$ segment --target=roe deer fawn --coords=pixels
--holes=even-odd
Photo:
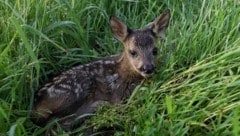
[[[158,50],[155,44],[157,39],[160,35],[165,33],[165,31],[168,26],[170,18],[170,11],[167,10],[154,20],[148,27],[143,29],[133,30],[128,27],[120,20],[115,16],[110,17],[110,26],[114,37],[124,44],[124,51],[119,55],[111,56],[92,62],[74,67],[62,73],[51,81],[43,86],[36,94],[36,98],[33,109],[34,113],[37,113],[41,116],[37,118],[37,122],[45,122],[54,117],[61,117],[69,115],[74,115],[74,118],[87,113],[93,113],[97,107],[105,103],[116,104],[129,97],[134,89],[143,79],[152,75],[154,71],[156,58],[158,53]],[[70,126],[71,126],[71,119]]]

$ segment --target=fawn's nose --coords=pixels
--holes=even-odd
[[[147,64],[149,65],[143,65],[140,69],[140,71],[145,73],[146,74],[152,74],[154,70],[154,66],[151,64]]]

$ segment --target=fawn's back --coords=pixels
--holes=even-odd
[[[158,50],[155,44],[157,39],[160,35],[164,34],[169,22],[170,16],[169,9],[161,15],[145,29],[133,30],[127,27],[122,21],[115,17],[110,17],[110,24],[112,32],[115,38],[122,42],[124,46],[124,50],[121,54],[104,58],[90,63],[74,67],[62,73],[51,81],[43,86],[36,94],[36,100],[34,106],[34,112],[40,114],[36,122],[42,123],[47,121],[52,117],[71,115],[75,117],[88,113],[94,112],[99,105],[106,103],[115,104],[120,102],[130,96],[135,87],[145,78],[150,76],[154,73],[156,58],[157,58]]]

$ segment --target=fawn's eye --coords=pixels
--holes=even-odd
[[[158,53],[158,48],[154,47],[156,48],[153,48],[152,53],[155,57]]]
[[[134,58],[138,56],[137,52],[133,50],[129,50],[130,55]]]

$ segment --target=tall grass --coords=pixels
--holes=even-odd
[[[57,0],[53,1],[47,0],[0,0],[0,135],[40,135],[51,126],[51,123],[42,128],[32,123],[30,119],[30,114],[34,98],[34,92],[45,82],[58,73],[75,65],[91,61],[101,57],[120,52],[123,46],[113,38],[108,27],[108,20],[110,15],[115,15],[121,18],[132,28],[143,27],[158,16],[164,10],[169,8],[172,14],[171,21],[167,34],[164,45],[159,46],[161,55],[157,72],[155,76],[138,87],[128,101],[123,104],[114,106],[104,106],[86,123],[85,127],[94,126],[95,130],[105,127],[112,127],[116,129],[115,135],[234,135],[240,135],[240,123],[239,119],[240,107],[240,29],[240,2],[236,0],[214,0],[210,1],[204,0],[192,1],[188,0],[174,1],[167,0],[157,1],[148,0],[138,1],[131,0],[113,1],[105,0],[97,1],[91,0],[85,1],[71,0],[73,1]],[[65,132],[61,130],[56,134],[70,134],[76,132]]]

